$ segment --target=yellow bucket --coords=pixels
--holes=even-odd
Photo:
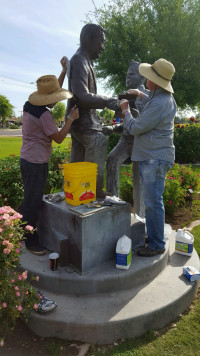
[[[96,198],[96,187],[97,167],[97,163],[83,162],[78,162],[74,163],[63,164],[64,178],[64,184],[65,198],[66,202],[72,205],[77,206],[82,204],[86,204],[95,200]]]

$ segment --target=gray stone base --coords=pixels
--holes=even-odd
[[[40,238],[40,242],[49,250],[58,252],[60,256],[59,262],[60,266],[72,265],[79,273],[84,274],[106,263],[115,257],[115,249],[117,241],[122,235],[126,235],[130,237],[131,233],[131,217],[130,204],[120,205],[114,205],[110,207],[104,207],[97,209],[89,209],[85,204],[77,207],[72,206],[63,201],[56,203],[48,201],[44,196],[43,205],[38,225],[38,230]]]

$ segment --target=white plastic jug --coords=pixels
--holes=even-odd
[[[193,247],[194,239],[193,235],[190,232],[186,231],[181,230],[183,229],[178,229],[176,234],[175,251],[177,253],[188,256],[191,256],[193,251]]]
[[[132,254],[132,249],[131,251],[132,245],[132,240],[125,235],[123,235],[118,241],[116,247],[116,268],[128,270],[130,266],[131,262]]]

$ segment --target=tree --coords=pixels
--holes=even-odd
[[[2,127],[3,127],[3,126],[5,122],[6,118],[8,118],[14,114],[13,111],[14,106],[12,105],[11,104],[7,98],[5,96],[1,95],[0,96],[0,115]]]
[[[174,64],[176,71],[172,83],[175,93],[175,98],[179,106],[183,107],[187,104],[193,107],[196,105],[200,106],[200,73],[199,69],[200,55],[200,0],[139,0],[135,1],[125,0],[113,0],[112,5],[105,5],[101,8],[96,8],[92,14],[100,25],[106,29],[106,35],[105,50],[101,55],[97,62],[96,68],[97,76],[101,78],[107,78],[107,87],[114,90],[115,94],[118,94],[126,89],[125,82],[126,75],[130,60],[133,59],[143,62],[152,63],[159,58],[164,58],[170,61]]]
[[[107,108],[104,108],[103,110],[99,112],[99,116],[104,118],[105,122],[107,120],[112,120],[114,116],[114,112],[111,110]]]
[[[65,113],[65,109],[66,109],[65,105],[61,102],[58,102],[51,111],[54,119],[57,124],[64,119]]]

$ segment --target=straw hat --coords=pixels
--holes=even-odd
[[[57,78],[53,75],[44,75],[46,76],[41,76],[37,81],[37,91],[32,93],[29,97],[29,102],[34,105],[39,106],[47,105],[56,103],[63,100],[71,98],[73,95],[71,92],[65,89],[60,88],[60,86]]]
[[[173,89],[171,85],[171,80],[175,72],[175,68],[174,68],[173,64],[164,59],[161,58],[156,61],[151,65],[147,63],[141,63],[139,66],[139,73],[145,77],[146,78],[158,85],[171,93],[174,93]]]

